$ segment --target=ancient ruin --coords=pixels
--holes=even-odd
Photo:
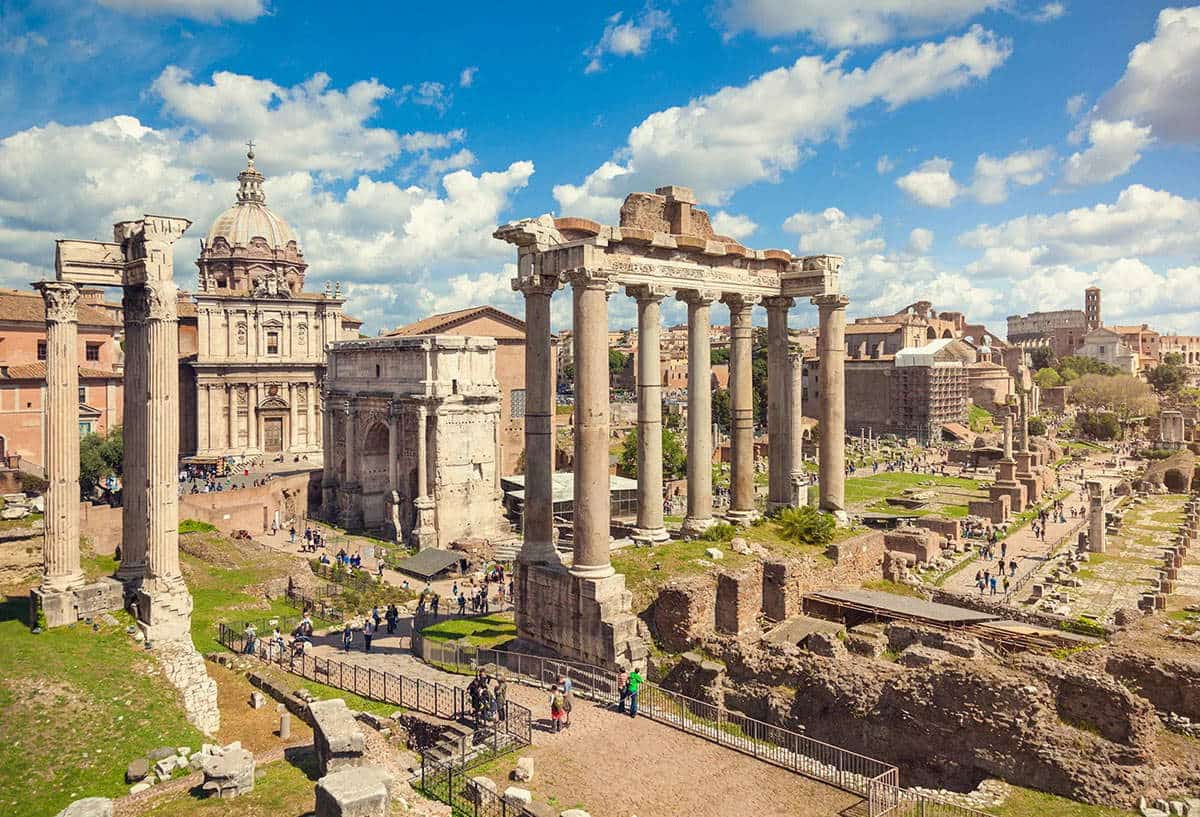
[[[526,301],[526,512],[517,581],[517,621],[521,636],[568,656],[609,666],[640,663],[645,654],[623,579],[610,564],[609,439],[608,298],[622,289],[637,301],[639,317],[639,513],[636,536],[645,543],[661,540],[661,435],[658,313],[661,300],[671,294],[688,305],[689,348],[687,513],[683,533],[696,536],[714,523],[711,480],[710,309],[718,301],[728,306],[731,322],[732,474],[730,522],[748,523],[758,515],[753,492],[753,423],[751,377],[751,312],[761,302],[768,311],[770,381],[774,398],[769,415],[771,507],[794,504],[792,422],[797,413],[794,367],[787,341],[787,314],[797,298],[810,297],[819,310],[823,391],[820,407],[820,508],[844,516],[844,332],[848,299],[837,291],[840,256],[823,255],[798,258],[783,250],[754,251],[713,231],[707,212],[693,207],[697,199],[688,188],[673,186],[627,196],[617,226],[605,226],[587,219],[544,216],[501,226],[494,236],[518,247],[518,275],[513,284]],[[555,552],[551,505],[553,464],[550,311],[552,295],[567,283],[572,287],[576,397],[573,561],[567,570]]]

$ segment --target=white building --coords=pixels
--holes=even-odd
[[[1120,334],[1110,329],[1102,327],[1089,332],[1084,338],[1082,344],[1076,352],[1078,356],[1091,358],[1116,368],[1123,373],[1136,375],[1139,367],[1139,356],[1124,340]]]

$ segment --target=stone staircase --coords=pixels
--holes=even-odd
[[[410,747],[418,750],[426,757],[437,762],[451,763],[457,766],[464,765],[480,755],[496,751],[505,751],[515,740],[505,732],[498,732],[489,724],[477,729],[469,719],[447,720],[410,711],[405,716],[410,734],[420,735],[417,746]]]

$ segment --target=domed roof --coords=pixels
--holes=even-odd
[[[214,222],[208,234],[206,244],[211,247],[217,238],[223,238],[230,247],[247,247],[253,238],[262,237],[271,249],[284,249],[288,243],[297,241],[295,234],[287,222],[267,207],[262,187],[265,176],[254,167],[254,155],[252,150],[248,155],[248,165],[238,176],[240,184],[236,204],[219,215]]]

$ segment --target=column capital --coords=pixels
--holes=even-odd
[[[670,288],[661,285],[651,284],[632,284],[625,287],[626,295],[635,299],[640,303],[647,302],[660,303],[670,292]]]
[[[676,292],[676,299],[689,305],[702,306],[709,306],[721,297],[721,293],[717,290],[703,289],[683,289]]]
[[[535,274],[523,277],[516,277],[511,280],[512,289],[527,296],[534,295],[552,296],[555,292],[563,287],[563,281],[558,276],[540,275]]]
[[[795,303],[795,298],[788,296],[767,296],[762,298],[761,303],[769,310],[776,309],[789,310]]]
[[[587,267],[577,267],[564,272],[562,278],[575,289],[604,290],[608,295],[613,293],[615,285],[610,278],[609,270]]]
[[[751,309],[763,299],[758,295],[750,295],[734,292],[722,293],[720,300],[732,310],[736,310]]]
[[[78,304],[80,297],[79,288],[73,283],[54,281],[43,281],[34,285],[41,292],[44,302],[47,323],[78,323]]]
[[[814,296],[810,300],[811,303],[821,309],[844,309],[848,304],[850,300],[846,295],[839,293],[827,293],[822,295]]]

